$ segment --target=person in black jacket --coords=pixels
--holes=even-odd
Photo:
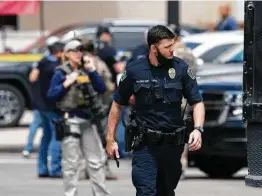
[[[39,71],[39,83],[40,95],[42,99],[42,103],[37,105],[38,106],[42,120],[43,132],[41,143],[39,148],[38,165],[38,177],[52,177],[54,178],[61,177],[62,173],[61,172],[61,147],[60,142],[56,141],[55,134],[55,127],[53,121],[53,119],[57,118],[58,116],[56,109],[56,103],[49,100],[48,101],[47,94],[50,85],[51,79],[57,66],[59,66],[61,63],[60,59],[63,53],[64,44],[57,42],[49,47],[50,51],[50,55],[46,56],[39,62],[37,67]],[[48,149],[50,150],[51,162],[51,166],[52,167],[48,168],[48,163],[47,159],[48,155]]]

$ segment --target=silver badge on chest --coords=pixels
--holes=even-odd
[[[174,79],[176,75],[176,72],[174,68],[170,68],[168,71],[169,77],[172,79]]]

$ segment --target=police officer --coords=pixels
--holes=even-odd
[[[173,56],[173,52],[175,43],[175,34],[166,27],[161,25],[156,25],[149,30],[147,40],[150,51],[148,56],[137,60],[127,65],[126,70],[122,77],[119,87],[115,95],[109,116],[108,124],[107,147],[107,151],[111,158],[119,156],[117,143],[115,141],[116,126],[119,120],[122,105],[127,105],[131,95],[135,94],[136,100],[134,108],[136,113],[135,118],[137,129],[142,130],[139,135],[142,140],[135,144],[133,151],[132,170],[132,179],[133,183],[136,188],[137,196],[173,196],[181,174],[181,164],[180,160],[184,147],[185,142],[189,143],[189,150],[194,151],[200,149],[202,144],[201,133],[203,130],[204,118],[205,112],[201,94],[200,95],[196,79],[188,65],[182,59]],[[181,107],[182,95],[188,100],[189,104],[193,106],[194,130],[190,133],[188,141],[184,141],[184,124],[181,115]]]
[[[82,155],[81,151],[83,152],[90,177],[93,194],[95,196],[104,196],[109,194],[105,184],[105,176],[104,167],[106,159],[104,148],[103,148],[95,126],[91,122],[90,117],[91,113],[87,113],[87,109],[91,107],[90,105],[84,105],[88,102],[83,98],[84,94],[82,89],[79,89],[78,85],[82,82],[88,83],[90,79],[93,88],[100,93],[104,93],[106,89],[105,85],[103,81],[96,71],[95,67],[90,58],[85,57],[85,63],[81,69],[79,69],[83,56],[83,52],[81,51],[82,43],[76,40],[71,40],[65,45],[64,50],[65,56],[67,60],[64,64],[57,68],[51,82],[50,88],[48,94],[49,99],[56,101],[58,107],[64,115],[64,117],[69,127],[69,131],[62,141],[63,173],[65,193],[65,196],[75,196],[77,193],[76,185],[78,178],[79,171],[78,173],[79,162]]]

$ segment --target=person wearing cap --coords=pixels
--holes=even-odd
[[[110,98],[115,88],[114,84],[112,81],[112,75],[106,64],[97,56],[97,53],[94,42],[89,38],[86,36],[79,36],[78,38],[83,44],[84,51],[84,55],[86,55],[92,59],[98,73],[102,78],[106,85],[106,92],[103,94],[99,95],[99,100],[104,106],[109,107],[111,100]],[[97,123],[98,131],[102,141],[103,142],[105,141],[106,126],[107,118],[102,119],[104,120],[97,120]],[[106,165],[106,179],[109,180],[117,180],[117,176],[115,175],[111,169],[107,158]],[[86,178],[89,178],[89,174],[87,172],[86,174]],[[105,147],[105,144],[103,143],[104,147]]]
[[[47,98],[47,93],[50,85],[51,79],[57,66],[61,63],[59,59],[62,57],[64,44],[59,42],[55,42],[54,44],[50,46],[50,55],[46,56],[39,62],[37,68],[39,71],[38,81],[39,81],[39,92],[40,97],[37,97],[37,102],[40,116],[42,120],[43,132],[41,142],[39,147],[38,164],[38,176],[41,178],[49,177],[54,178],[60,178],[62,174],[61,171],[61,149],[60,142],[56,141],[55,134],[55,127],[53,121],[53,119],[57,118],[58,116],[55,103],[51,101]],[[48,166],[48,151],[50,152],[49,155],[51,158],[51,163],[49,168]]]
[[[87,169],[90,176],[92,191],[94,196],[106,196],[110,195],[105,183],[105,172],[104,168],[106,159],[106,154],[96,129],[96,127],[91,120],[93,113],[88,112],[91,107],[83,97],[83,91],[77,87],[81,83],[89,83],[90,81],[94,90],[99,93],[103,93],[107,90],[105,84],[97,72],[94,64],[91,58],[83,55],[82,43],[77,40],[71,40],[64,46],[64,54],[67,60],[67,61],[57,68],[52,78],[50,87],[48,91],[48,96],[50,101],[55,101],[57,106],[64,117],[63,118],[68,128],[68,132],[62,140],[62,152],[64,195],[67,196],[77,196],[77,191],[76,187],[79,176],[79,165],[83,154],[87,165]]]
[[[33,120],[29,128],[29,132],[27,140],[27,143],[24,148],[22,152],[22,156],[26,158],[28,158],[30,155],[33,149],[33,143],[36,133],[38,129],[42,125],[42,121],[38,108],[38,104],[42,105],[41,96],[40,97],[39,87],[39,83],[38,79],[39,75],[38,62],[34,62],[32,65],[32,69],[29,75],[29,80],[32,84],[32,89],[34,97],[32,102]],[[44,54],[44,58],[42,60],[46,57],[50,55],[50,50],[52,50],[52,45],[59,41],[59,38],[55,36],[51,36],[46,40],[46,44],[48,51]]]

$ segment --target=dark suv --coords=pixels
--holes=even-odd
[[[242,75],[243,71],[242,64],[226,64],[224,65],[218,64],[216,65],[205,65],[197,74],[199,78],[198,81],[201,92],[204,100],[206,112],[205,131],[203,134],[203,144],[200,151],[190,153],[189,159],[193,161],[196,166],[213,178],[220,177],[226,178],[231,176],[240,169],[246,165],[246,142],[245,129],[246,125],[242,123]]]

